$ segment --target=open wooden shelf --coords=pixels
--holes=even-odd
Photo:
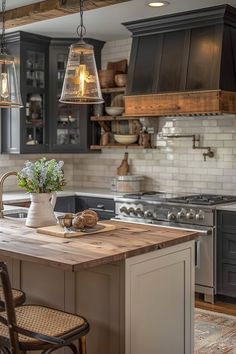
[[[105,88],[101,89],[102,93],[108,94],[117,93],[124,93],[126,91],[126,87],[114,87],[112,88]]]
[[[99,145],[91,145],[90,148],[92,150],[100,150],[105,148],[106,149],[118,148],[123,149],[147,149],[145,148],[144,147],[137,144],[126,145],[118,144],[110,144],[108,145],[103,146]]]
[[[137,119],[139,118],[128,116],[130,117],[123,116],[119,115],[121,116],[92,116],[90,117],[91,121],[107,121],[124,120],[132,120]]]

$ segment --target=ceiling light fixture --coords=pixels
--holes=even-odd
[[[63,103],[74,104],[96,104],[104,102],[101,91],[96,65],[93,48],[93,46],[85,43],[84,38],[86,31],[83,21],[84,4],[84,0],[80,0],[80,24],[77,29],[80,40],[76,43],[71,45],[66,69],[62,92],[59,101]]]
[[[165,1],[158,1],[154,2],[149,2],[148,5],[150,7],[160,7],[169,5],[169,2]]]
[[[2,0],[2,29],[1,36],[0,59],[0,108],[18,108],[23,107],[21,98],[20,91],[17,80],[15,65],[14,58],[13,56],[7,54],[6,50],[5,27],[5,18],[6,4],[6,0]]]

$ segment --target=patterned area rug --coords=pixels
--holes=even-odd
[[[196,308],[195,311],[195,354],[236,354],[236,316],[231,316],[219,313],[212,312],[199,309]]]

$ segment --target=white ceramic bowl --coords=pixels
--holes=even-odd
[[[138,135],[136,134],[122,135],[118,134],[114,134],[114,137],[115,141],[121,144],[127,145],[132,144],[136,142],[138,138]]]
[[[123,107],[105,107],[105,110],[108,115],[115,116],[120,115],[124,112],[125,108]]]

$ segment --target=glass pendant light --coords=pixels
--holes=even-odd
[[[77,32],[80,38],[79,42],[71,45],[66,69],[62,92],[59,101],[63,103],[74,104],[98,104],[104,102],[101,91],[98,76],[94,54],[93,46],[85,43],[83,39],[86,33],[86,30],[83,22],[84,0],[80,0],[80,24],[77,29]]]
[[[2,29],[1,38],[0,61],[0,108],[18,108],[23,107],[17,79],[15,66],[14,57],[6,53],[5,27],[5,18],[6,0],[2,0]]]

